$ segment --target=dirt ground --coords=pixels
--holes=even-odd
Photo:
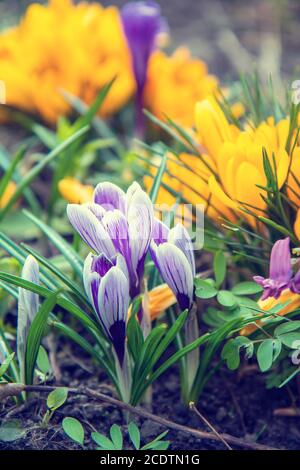
[[[291,406],[291,399],[287,389],[266,390],[263,375],[253,372],[246,374],[241,378],[225,369],[212,378],[205,390],[197,406],[199,410],[220,433],[227,433],[231,435],[279,449],[300,449],[300,435],[299,418],[281,417],[274,416],[274,410]],[[46,429],[40,425],[46,410],[46,395],[32,397],[28,407],[16,408],[12,401],[0,405],[0,422],[13,419],[19,420],[27,431],[25,438],[9,443],[0,442],[0,450],[17,449],[49,450],[72,449],[80,448],[67,438],[61,427],[61,421],[66,416],[71,416],[80,420],[86,429],[86,448],[91,449],[96,447],[89,437],[91,431],[95,430],[107,434],[112,423],[122,424],[126,437],[126,424],[122,411],[114,407],[88,400],[84,397],[71,395],[64,406],[57,410]],[[170,371],[154,386],[153,397],[153,413],[184,425],[205,431],[210,431],[194,412],[186,408],[180,401],[180,392],[178,380],[178,372],[175,368]],[[74,387],[85,386],[101,391],[102,386],[107,386],[106,378],[91,364],[89,359],[79,356],[67,347],[58,357],[62,372],[62,385]],[[197,439],[184,433],[170,430],[167,437],[171,442],[170,450],[203,450],[224,449],[224,444],[217,442]],[[137,423],[141,426],[142,441],[148,442],[166,429],[148,420],[138,419]]]

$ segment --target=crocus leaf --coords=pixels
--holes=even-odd
[[[3,376],[8,369],[13,359],[15,354],[13,353],[10,354],[5,358],[0,367],[0,379]]]
[[[39,349],[42,337],[47,323],[48,317],[51,311],[56,304],[59,291],[51,294],[43,303],[40,307],[37,313],[30,326],[27,338],[25,356],[25,378],[26,384],[33,384],[34,370]]]
[[[218,287],[220,287],[224,280],[226,273],[226,259],[224,254],[223,251],[219,250],[220,251],[217,251],[214,257],[213,266],[215,275],[216,285]]]

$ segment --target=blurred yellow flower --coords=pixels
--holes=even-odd
[[[74,178],[68,177],[59,181],[58,186],[59,191],[63,198],[70,203],[76,204],[81,203],[90,202],[92,199],[94,189],[93,186],[88,185],[84,185],[79,181]]]
[[[283,119],[276,124],[272,117],[255,128],[248,126],[244,131],[229,123],[223,111],[213,97],[208,98],[196,104],[195,119],[198,143],[201,148],[202,159],[192,155],[182,154],[177,157],[170,158],[167,168],[168,172],[162,180],[187,201],[193,204],[204,204],[208,216],[216,221],[221,216],[233,222],[240,218],[245,220],[254,227],[258,223],[253,215],[245,213],[242,208],[247,209],[256,215],[264,215],[266,204],[262,197],[267,195],[259,186],[266,186],[266,179],[263,163],[263,149],[265,149],[270,160],[274,154],[279,189],[285,183],[288,174],[290,159],[285,149],[289,131],[289,119]],[[162,189],[158,200],[166,198],[167,189]],[[149,188],[151,179],[147,177],[146,184]],[[295,159],[295,166],[300,161]],[[185,162],[186,168],[181,164]]]
[[[208,74],[207,67],[205,63],[199,59],[192,58],[188,49],[184,48],[179,48],[172,56],[168,56],[161,51],[155,51],[150,58],[147,81],[144,94],[145,105],[152,113],[161,118],[166,115],[183,126],[192,127],[194,120],[194,107],[196,102],[205,98],[212,93],[216,91],[217,85],[217,78]]]
[[[101,111],[103,115],[113,113],[126,103],[134,91],[135,85],[131,70],[129,53],[123,34],[118,11],[115,7],[104,8],[98,4],[81,3],[74,5],[71,0],[51,0],[48,6],[37,4],[30,4],[20,25],[0,35],[0,76],[6,85],[6,103],[39,114],[50,123],[54,123],[60,115],[66,114],[70,109],[61,93],[63,89],[90,103],[94,99],[101,88],[114,77],[117,77]]]
[[[16,184],[14,182],[10,181],[5,190],[0,200],[0,208],[1,208],[5,207],[7,203],[8,203],[12,196],[15,192],[16,188]]]
[[[176,303],[176,298],[171,290],[167,284],[162,284],[149,291],[147,296],[148,300],[148,306],[150,314],[150,317],[152,321],[156,319],[160,314],[170,307]]]
[[[289,313],[293,312],[295,310],[300,307],[300,295],[293,293],[288,289],[285,289],[282,293],[278,299],[270,297],[264,300],[258,300],[258,307],[266,312],[275,307],[279,304],[285,304],[286,302],[290,302],[278,312],[277,315],[284,316]],[[240,335],[247,336],[257,330],[259,326],[263,326],[263,321],[257,321],[256,324],[251,324],[241,330]]]

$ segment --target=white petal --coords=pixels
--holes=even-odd
[[[88,246],[94,250],[97,254],[103,253],[110,258],[117,254],[113,244],[103,226],[97,218],[88,208],[83,205],[69,204],[67,207],[67,214],[70,222]]]

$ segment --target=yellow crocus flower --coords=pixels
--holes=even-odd
[[[208,73],[207,67],[205,63],[199,59],[192,58],[188,49],[184,48],[178,48],[171,57],[160,51],[155,51],[152,55],[149,62],[147,81],[144,94],[145,105],[152,113],[161,118],[167,115],[182,126],[192,127],[194,118],[194,106],[196,102],[205,98],[216,91],[217,87],[217,79]]]
[[[283,304],[288,301],[289,303],[278,312],[277,315],[284,316],[300,307],[300,294],[292,293],[289,289],[285,289],[281,294],[279,298],[277,299],[270,297],[264,300],[258,300],[258,307],[266,312],[275,307],[279,304]],[[247,326],[240,331],[240,335],[247,336],[257,330],[259,326],[263,326],[263,321],[257,321],[256,324],[251,324]]]
[[[6,206],[15,192],[16,188],[16,184],[12,181],[10,181],[7,186],[0,200],[0,208],[2,208]]]
[[[59,191],[63,198],[70,203],[75,204],[89,202],[92,200],[93,193],[94,189],[93,186],[88,185],[84,185],[79,181],[74,178],[68,177],[59,181],[58,186]]]

